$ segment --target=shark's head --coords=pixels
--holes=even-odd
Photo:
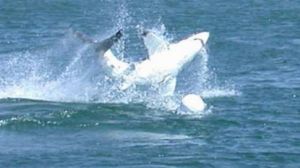
[[[189,37],[174,44],[174,49],[175,47],[178,51],[175,52],[183,53],[181,54],[185,53],[188,55],[194,55],[200,51],[204,47],[208,40],[209,36],[209,32],[203,32],[199,33],[192,35]]]
[[[202,33],[198,33],[191,36],[186,39],[181,41],[181,43],[184,45],[188,45],[189,47],[187,48],[189,48],[193,51],[199,52],[202,48],[203,47],[204,47],[208,40],[209,36],[209,32],[200,32]]]
[[[204,42],[204,45],[207,41],[209,37],[209,32],[200,32],[202,33],[198,33],[193,35],[188,38],[188,40],[197,41],[202,41],[203,44]]]

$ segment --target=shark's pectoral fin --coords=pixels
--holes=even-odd
[[[161,83],[162,86],[159,89],[160,94],[164,95],[165,96],[172,96],[174,93],[176,88],[176,84],[177,80],[176,77],[170,77],[168,78]]]
[[[105,60],[105,62],[109,69],[111,70],[112,76],[118,77],[122,76],[122,74],[128,70],[130,66],[130,64],[117,58],[112,52],[110,49],[104,53],[103,57]]]

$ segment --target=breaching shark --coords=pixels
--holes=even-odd
[[[125,90],[132,86],[139,85],[155,85],[160,86],[160,93],[166,96],[173,95],[176,87],[176,81],[178,73],[200,53],[204,49],[209,37],[209,32],[201,32],[193,35],[178,42],[172,43],[167,42],[160,37],[155,33],[147,30],[143,31],[142,35],[144,43],[148,51],[148,58],[140,62],[129,63],[117,58],[112,52],[111,48],[122,36],[121,30],[108,38],[99,42],[91,39],[81,33],[77,32],[74,34],[84,41],[92,44],[95,48],[95,50],[98,54],[98,58],[102,65],[104,64],[111,73],[111,76],[121,79],[121,85],[119,86],[120,90]]]
[[[190,62],[195,58],[204,47],[207,41],[209,36],[209,32],[204,32],[193,35],[186,39],[180,41],[176,43],[168,43],[158,37],[155,33],[147,31],[143,35],[144,42],[149,54],[148,59],[141,62],[135,64],[134,69],[129,74],[124,76],[124,82],[120,89],[124,90],[133,85],[143,85],[148,83],[157,84],[163,87],[162,93],[166,95],[173,95],[176,85],[176,78],[179,72]]]

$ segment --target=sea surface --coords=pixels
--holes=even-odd
[[[293,168],[300,168],[300,1],[294,0],[269,1],[253,0],[186,0],[111,0],[0,0],[0,167],[103,167],[142,168],[146,167],[161,168],[185,167],[232,168],[236,167]],[[147,52],[141,37],[141,31],[146,29],[157,32],[167,41],[176,42],[198,32],[205,31],[211,32],[206,48],[207,53],[201,54],[179,74],[175,96],[171,98],[164,98],[152,88],[134,89],[123,92],[116,87],[118,81],[110,78],[105,70],[95,63],[95,54],[89,45],[85,44],[74,36],[75,31],[81,32],[94,39],[100,40],[108,37],[121,28],[124,36],[114,49],[120,59],[130,62],[138,62],[147,58]],[[202,112],[198,113],[188,112],[180,109],[180,98],[189,93],[200,94],[208,107]]]

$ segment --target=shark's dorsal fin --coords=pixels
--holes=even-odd
[[[142,33],[144,43],[148,51],[149,58],[156,53],[160,52],[164,50],[167,50],[168,48],[169,43],[167,42],[161,37],[157,34],[153,32],[147,30],[143,30],[145,31]]]

